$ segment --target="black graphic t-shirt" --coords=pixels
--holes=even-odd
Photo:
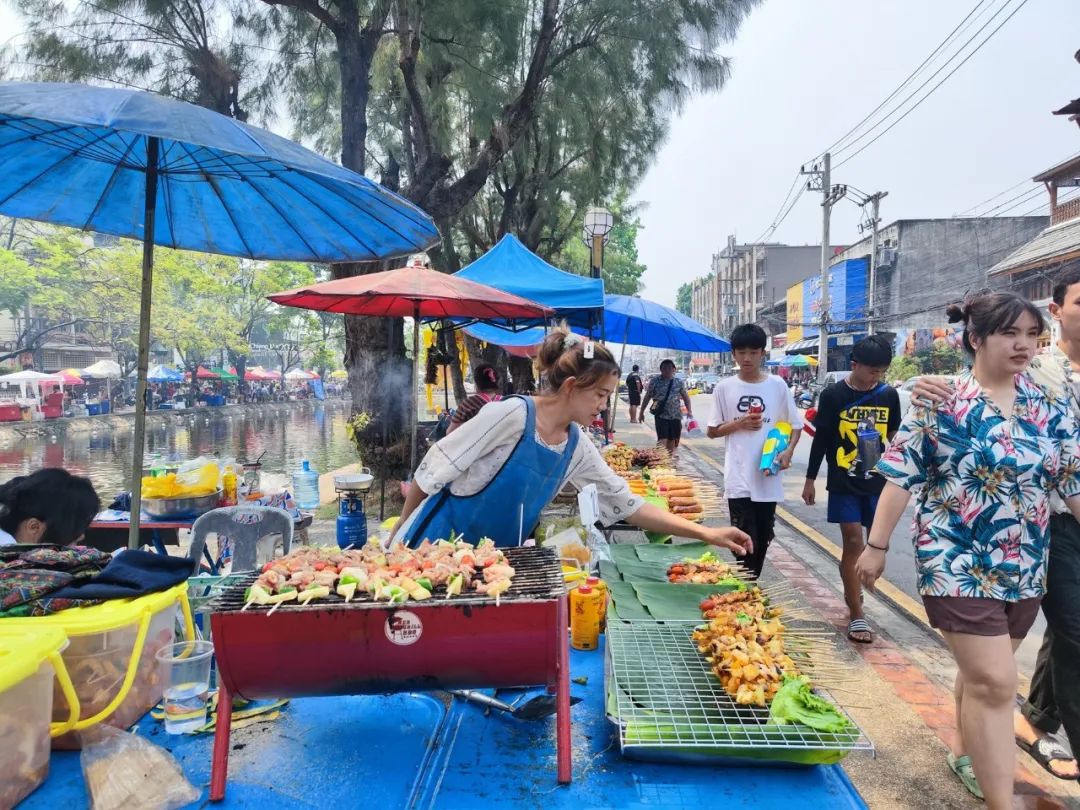
[[[816,432],[811,449],[807,472],[807,478],[816,478],[823,458],[828,464],[827,490],[838,494],[879,495],[886,481],[879,475],[873,474],[867,479],[858,468],[855,475],[850,474],[858,456],[856,435],[859,423],[868,418],[872,419],[880,435],[883,449],[889,435],[898,430],[901,420],[899,395],[892,386],[883,383],[875,393],[854,390],[845,380],[825,388],[820,397],[817,414],[814,420]]]

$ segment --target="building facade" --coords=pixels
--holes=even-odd
[[[771,243],[749,244],[737,244],[731,237],[727,247],[713,257],[713,266],[718,278],[721,317],[720,334],[728,334],[738,323],[760,323],[762,312],[783,297],[788,287],[820,270],[821,250],[819,245],[795,246]]]

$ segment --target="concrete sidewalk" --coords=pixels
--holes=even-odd
[[[834,647],[837,657],[851,668],[851,681],[835,693],[877,748],[876,758],[850,755],[843,766],[870,808],[962,808],[982,805],[969,795],[945,763],[948,744],[955,733],[955,712],[951,690],[956,668],[939,634],[929,627],[921,604],[892,586],[866,596],[866,615],[877,631],[874,645],[853,644],[846,640],[847,612],[843,599],[833,544],[814,537],[817,532],[781,509],[763,578],[766,583],[787,580],[802,594],[801,610],[814,612],[836,628]],[[1018,749],[1015,808],[1080,807],[1080,789],[1076,782],[1057,781]],[[722,453],[714,442],[691,440],[680,447],[678,467],[683,471],[722,486]],[[616,421],[617,439],[635,446],[649,446],[656,440],[650,425],[631,425],[623,418]],[[717,525],[727,524],[727,514],[722,508],[707,522]]]

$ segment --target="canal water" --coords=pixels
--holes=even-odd
[[[306,458],[320,474],[356,462],[356,453],[344,430],[351,403],[344,400],[329,400],[323,403],[306,402],[224,409],[203,409],[166,416],[162,422],[147,425],[147,450],[148,458],[157,457],[175,462],[207,455],[244,460],[262,456],[264,474],[289,475]],[[0,482],[45,467],[62,467],[75,474],[90,477],[106,506],[117,493],[127,489],[131,464],[131,424],[99,424],[88,431],[84,425],[41,435],[0,437]]]

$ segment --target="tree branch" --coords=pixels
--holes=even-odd
[[[335,16],[327,9],[322,6],[315,0],[261,0],[268,5],[291,7],[310,14],[329,28],[337,35],[341,30],[343,26],[342,20]]]

